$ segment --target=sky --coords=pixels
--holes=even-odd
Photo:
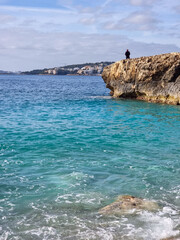
[[[70,64],[107,61],[118,61],[124,58],[125,50],[129,49],[131,53],[131,58],[174,52],[180,52],[180,0],[76,0],[0,0],[0,70],[15,71],[21,71],[46,68],[57,67]]]

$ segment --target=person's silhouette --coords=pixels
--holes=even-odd
[[[125,53],[126,59],[129,59],[130,57],[130,51],[127,49]]]

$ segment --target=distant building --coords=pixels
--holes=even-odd
[[[99,75],[103,72],[103,68],[108,65],[113,63],[111,62],[101,62],[99,63],[81,64],[71,65],[67,66],[59,67],[48,69],[39,70],[35,70],[28,72],[24,72],[24,74],[40,74],[57,75],[65,75],[69,74],[86,75]]]

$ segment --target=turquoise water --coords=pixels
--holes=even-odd
[[[148,103],[139,101],[111,99],[101,77],[57,76],[6,76],[0,75],[0,82],[0,236],[0,240],[19,240],[60,239],[64,240],[95,239],[156,240],[166,237],[177,235],[180,229],[180,118],[180,107]],[[123,215],[119,217],[105,217],[98,214],[99,209],[114,201],[117,195],[128,194],[156,201],[160,205],[160,209],[156,212],[143,211],[132,215]]]

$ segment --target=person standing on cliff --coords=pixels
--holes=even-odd
[[[127,49],[125,53],[126,59],[129,59],[130,57],[130,51]]]

